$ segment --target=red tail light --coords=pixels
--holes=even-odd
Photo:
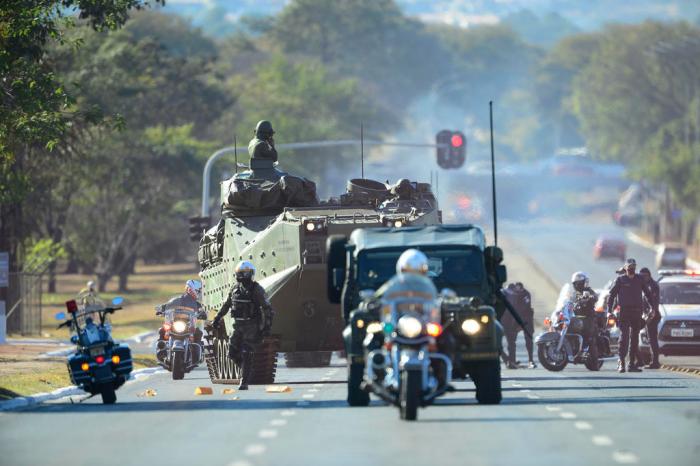
[[[435,323],[429,322],[426,327],[427,334],[433,337],[437,337],[442,333],[443,329],[441,325],[437,323]]]
[[[544,325],[545,327],[549,327],[551,326],[551,322],[550,318],[545,318],[544,321]]]
[[[95,357],[95,361],[99,364],[102,364],[105,360],[104,356],[100,355]]]

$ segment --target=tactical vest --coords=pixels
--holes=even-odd
[[[256,318],[255,305],[252,299],[252,294],[249,290],[239,284],[232,293],[232,310],[231,312],[234,319],[239,320],[250,320]]]

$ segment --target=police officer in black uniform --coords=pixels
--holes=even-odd
[[[236,266],[235,273],[237,283],[233,286],[227,299],[213,321],[214,326],[218,326],[226,313],[230,312],[235,322],[233,332],[230,341],[230,357],[241,365],[242,378],[238,390],[247,390],[252,373],[252,358],[255,347],[262,341],[262,337],[268,335],[271,328],[273,313],[271,306],[261,285],[254,281],[255,267],[251,262],[243,261]]]
[[[651,369],[660,369],[659,354],[658,331],[658,326],[661,316],[659,311],[660,295],[660,289],[658,283],[652,278],[650,270],[645,267],[640,270],[640,274],[648,288],[651,294],[651,299],[647,299],[645,305],[646,311],[646,317],[645,321],[646,325],[648,339],[652,357],[650,363],[646,368]]]
[[[530,293],[520,281],[509,285],[504,291],[506,297],[516,310],[524,322],[526,327],[530,334],[525,333],[525,339],[526,349],[528,353],[528,367],[533,369],[537,367],[534,361],[533,354],[533,343],[531,335],[534,331],[534,310],[531,303],[532,298]],[[508,352],[506,364],[508,368],[513,369],[517,368],[518,364],[516,360],[516,342],[518,334],[522,329],[509,312],[505,313],[502,318],[501,323],[503,325],[508,347]]]
[[[620,307],[620,311],[618,324],[621,330],[618,371],[624,374],[625,370],[625,360],[629,350],[630,360],[627,370],[631,372],[641,372],[637,361],[639,337],[641,327],[644,304],[643,297],[646,297],[649,302],[653,302],[653,298],[644,280],[636,271],[636,261],[630,257],[625,264],[625,274],[618,276],[609,294],[606,307],[609,314],[611,312],[616,298]]]
[[[572,297],[574,314],[582,318],[583,324],[584,347],[588,345],[588,354],[593,360],[598,359],[598,347],[596,339],[597,331],[597,325],[595,317],[595,304],[598,298],[597,294],[589,285],[589,278],[585,272],[580,271],[573,274],[571,280],[573,291]]]

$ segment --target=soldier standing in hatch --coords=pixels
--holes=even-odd
[[[274,146],[274,138],[273,140],[274,131],[271,122],[264,120],[258,122],[254,131],[255,137],[250,141],[248,149],[251,159],[270,160],[273,162],[277,162],[278,158],[277,152]]]
[[[253,280],[255,272],[255,266],[250,261],[242,261],[236,266],[235,273],[237,283],[233,286],[227,299],[213,321],[214,327],[218,326],[226,313],[230,312],[235,322],[233,332],[230,341],[230,357],[240,364],[242,375],[239,390],[247,390],[252,373],[252,358],[255,347],[262,341],[262,337],[268,335],[272,324],[273,311],[262,286]]]

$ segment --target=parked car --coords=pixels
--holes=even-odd
[[[656,257],[656,265],[657,269],[668,268],[672,268],[685,269],[687,256],[685,249],[682,245],[672,245],[664,244],[658,249]]]

